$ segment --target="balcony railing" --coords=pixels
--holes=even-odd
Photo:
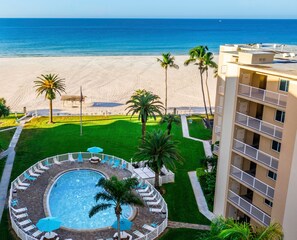
[[[215,133],[218,135],[222,134],[221,133],[221,126],[215,126]]]
[[[278,168],[278,159],[274,158],[274,157],[255,148],[238,140],[234,139],[233,145],[233,149],[255,160],[267,166],[273,168],[271,169],[277,170]]]
[[[222,85],[218,87],[218,90],[219,94],[225,95],[224,94],[225,89],[224,85]]]
[[[218,155],[219,151],[219,145],[217,144],[216,143],[213,147],[213,153],[217,155]]]
[[[258,208],[241,197],[237,194],[230,190],[229,189],[228,199],[234,204],[240,208],[243,212],[247,213],[251,216],[253,217],[266,226],[267,226],[270,224],[271,218],[270,216]]]
[[[243,84],[239,84],[238,93],[239,95],[251,98],[265,102],[272,104],[277,106],[286,107],[287,100],[287,96],[283,94],[281,94],[274,92],[258,88],[253,87],[248,85]]]
[[[238,168],[232,165],[231,164],[231,169],[230,174],[237,179],[251,187],[259,192],[272,199],[273,199],[274,195],[274,188],[270,187],[270,186],[254,177]]]
[[[221,116],[223,112],[223,107],[221,106],[216,106],[216,113],[220,114]]]
[[[237,112],[236,115],[236,122],[244,126],[245,126],[249,127],[258,131],[279,139],[282,139],[282,133],[283,129],[267,122],[257,119],[241,113]]]

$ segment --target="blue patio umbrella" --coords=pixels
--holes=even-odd
[[[127,231],[131,229],[133,224],[132,222],[127,219],[123,218],[121,218],[120,221],[120,231]],[[118,227],[118,221],[115,221],[112,225],[111,227],[115,229],[119,228]]]
[[[43,218],[38,221],[36,225],[39,230],[43,232],[51,232],[55,230],[60,228],[61,224],[61,222],[58,218],[54,217],[46,217],[48,218]]]
[[[103,152],[103,149],[99,147],[94,147],[96,146],[92,147],[91,147],[87,149],[88,152],[93,153],[99,153]]]

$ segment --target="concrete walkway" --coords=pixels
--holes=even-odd
[[[193,224],[181,222],[168,221],[168,228],[184,228],[200,230],[210,230],[210,226],[207,225]]]
[[[200,184],[197,178],[195,170],[191,172],[188,172],[188,173],[190,180],[194,193],[195,197],[200,213],[204,215],[205,217],[211,221],[212,220],[216,217],[215,216],[211,211],[209,211],[207,203],[205,198]]]
[[[196,141],[202,142],[203,144],[204,149],[206,157],[212,157],[213,154],[212,154],[210,141],[208,141],[196,138],[190,136],[189,131],[188,124],[187,120],[186,115],[181,115],[181,119],[182,129],[183,137],[189,139]]]
[[[11,128],[7,128],[0,130],[0,132],[10,131],[8,130],[10,130],[18,128],[16,127],[9,127]]]
[[[0,186],[0,220],[2,219],[3,211],[6,203],[8,188],[9,188],[10,180],[11,173],[15,157],[15,147],[18,141],[24,125],[24,122],[21,122],[19,126],[17,127],[12,139],[8,148],[5,152],[5,155],[7,155],[6,163],[3,172],[1,179]]]

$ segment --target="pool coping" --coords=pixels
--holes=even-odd
[[[48,202],[49,192],[52,188],[52,187],[59,177],[68,172],[76,170],[89,170],[98,172],[102,174],[107,178],[105,179],[110,179],[110,176],[103,171],[96,169],[88,167],[79,168],[75,167],[75,168],[68,169],[61,172],[51,179],[50,180],[43,195],[43,207],[45,214],[46,217],[50,217],[49,210],[49,206]],[[76,232],[96,232],[101,230],[105,230],[112,229],[112,227],[110,226],[101,228],[89,229],[75,229],[62,226],[59,228],[62,229],[69,231]],[[132,209],[132,213],[130,217],[128,219],[132,222],[135,218],[138,212],[138,208],[134,206],[130,205]]]

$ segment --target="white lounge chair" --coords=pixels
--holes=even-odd
[[[148,197],[152,195],[154,192],[154,190],[150,190],[152,191],[148,193],[140,193],[140,196],[144,197]]]
[[[146,205],[152,206],[156,206],[160,204],[161,202],[161,198],[159,198],[159,200],[153,202],[153,201],[149,202],[145,202],[148,204]]]
[[[29,226],[28,226],[22,230],[26,231],[24,232],[27,232],[37,227],[34,226],[36,225],[31,225]]]
[[[26,190],[28,187],[18,185],[15,181],[14,183],[14,187],[19,190]]]
[[[156,199],[157,195],[157,192],[154,196],[150,197],[143,197],[143,200],[146,201],[152,201]]]
[[[42,234],[42,232],[38,230],[36,231],[31,235],[36,238],[40,235]]]
[[[55,157],[54,156],[53,160],[55,164],[59,165],[63,164],[59,161],[57,161],[59,160]]]
[[[48,170],[49,168],[45,166],[40,162],[39,161],[38,165],[40,169],[44,170]]]
[[[147,230],[152,231],[156,230],[154,229],[156,228],[152,228],[154,227],[147,225],[149,224],[144,224],[142,227]]]
[[[26,207],[22,208],[16,209],[12,207],[10,208],[16,213],[22,213],[28,210],[27,209]]]
[[[68,160],[72,162],[75,162],[75,159],[74,159],[72,154],[68,154]]]
[[[144,193],[148,192],[148,191],[150,187],[149,185],[144,189],[138,189],[137,192],[140,193]]]
[[[41,175],[37,173],[34,173],[31,167],[29,170],[30,171],[28,171],[31,176],[35,177],[39,177]]]
[[[149,208],[150,212],[159,213],[161,213],[163,210],[163,208]]]
[[[21,222],[19,222],[17,223],[21,226],[24,226],[32,222],[30,221],[32,220],[28,219]]]
[[[139,231],[137,230],[132,233],[134,234],[140,238],[145,237],[145,235]]]
[[[17,215],[13,213],[14,217],[17,219],[19,219],[27,217],[29,215],[26,213],[24,213]]]
[[[18,185],[20,186],[24,186],[27,187],[31,185],[29,183],[25,183],[23,182],[18,178],[17,179]]]
[[[33,166],[33,170],[37,173],[41,174],[44,173],[44,170],[38,169],[37,166]]]

